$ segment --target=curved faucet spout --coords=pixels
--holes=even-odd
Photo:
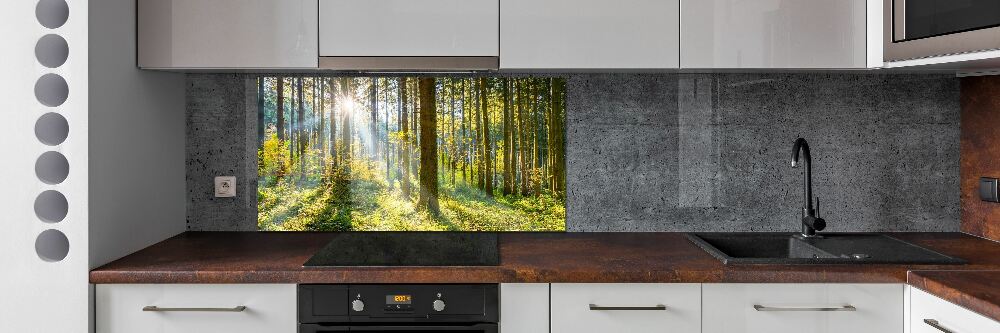
[[[803,173],[803,191],[804,197],[803,216],[809,215],[812,210],[812,194],[811,171],[811,155],[809,146],[807,142],[804,138],[799,138],[794,142],[791,162],[793,168],[797,168],[799,165],[800,150],[802,153],[802,158],[805,169]]]
[[[812,202],[811,161],[811,155],[808,143],[804,138],[799,138],[794,142],[791,163],[793,168],[799,167],[800,151],[802,154],[802,164],[804,164],[803,179],[803,199],[804,199],[802,211],[802,235],[806,237],[814,237],[817,230],[821,230],[825,228],[826,224],[824,219],[818,217],[813,207]]]

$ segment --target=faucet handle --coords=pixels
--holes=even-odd
[[[816,196],[815,199],[816,203],[815,204],[815,215],[818,219],[820,216],[820,201],[819,196]]]

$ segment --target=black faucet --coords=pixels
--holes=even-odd
[[[815,232],[825,229],[826,223],[824,219],[818,217],[818,211],[819,201],[817,197],[817,210],[813,210],[812,199],[811,162],[810,150],[807,141],[803,138],[798,138],[794,143],[791,162],[793,168],[797,168],[799,164],[799,152],[803,151],[803,161],[805,168],[803,175],[804,185],[803,183],[804,198],[804,202],[801,221],[802,225],[801,237],[818,237]]]

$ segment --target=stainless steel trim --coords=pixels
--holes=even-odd
[[[163,312],[243,312],[248,308],[245,306],[238,306],[230,308],[167,308],[155,306],[146,306],[142,308],[142,311]]]
[[[840,306],[832,307],[779,307],[765,306],[757,304],[753,306],[756,311],[767,312],[765,311],[779,312],[802,311],[821,311],[819,312],[828,311],[857,311],[856,307],[849,305]]]
[[[940,325],[940,324],[937,320],[931,319],[923,319],[923,322],[928,325],[942,332],[947,333],[956,333],[952,331]]]
[[[905,23],[904,18],[894,19],[896,14],[894,2],[904,3],[905,0],[883,0],[883,60],[887,62],[909,60],[942,56],[1000,49],[1000,27],[987,28],[940,36],[906,41],[895,41],[905,39],[905,28],[900,28],[904,34],[903,38],[897,38],[895,29],[895,25]],[[904,4],[899,8],[906,8]]]
[[[892,16],[889,18],[892,23],[892,31],[893,41],[902,40],[906,38],[905,29],[905,6],[906,0],[890,0],[892,4]]]
[[[414,57],[336,57],[319,57],[319,69],[366,71],[486,71],[499,69],[499,57],[422,57],[418,56]]]
[[[589,309],[593,311],[603,311],[638,310],[666,310],[667,308],[665,305],[659,304],[652,306],[601,306],[594,304],[589,304]]]

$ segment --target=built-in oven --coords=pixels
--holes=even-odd
[[[898,61],[957,54],[1000,49],[1000,0],[884,0],[884,60],[889,61]]]
[[[365,284],[304,284],[298,286],[299,320],[299,333],[346,332],[360,332],[373,333],[386,332],[401,333],[412,332],[429,333],[433,332],[498,333],[499,303],[498,284],[415,284],[387,285]]]

